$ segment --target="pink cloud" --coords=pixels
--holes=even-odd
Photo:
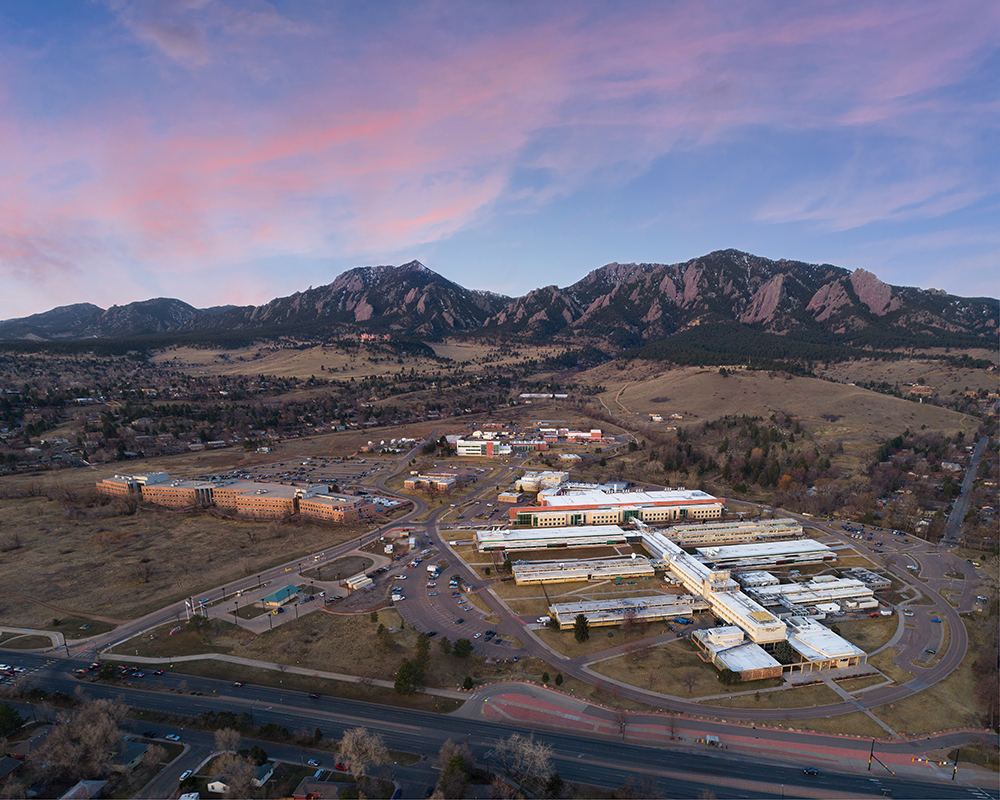
[[[666,153],[699,148],[756,126],[779,130],[906,129],[918,153],[937,144],[912,130],[914,115],[933,118],[945,105],[932,94],[968,73],[973,55],[990,42],[988,27],[970,24],[976,10],[930,5],[844,6],[833,3],[775,10],[767,4],[723,14],[702,4],[652,6],[634,14],[590,19],[585,6],[471,36],[437,28],[411,10],[383,36],[350,42],[320,17],[308,23],[289,20],[264,3],[248,8],[210,0],[108,3],[127,32],[187,69],[164,72],[162,105],[123,89],[68,124],[48,125],[44,118],[0,116],[5,157],[0,169],[0,270],[8,279],[57,285],[69,274],[133,264],[150,281],[169,288],[205,266],[238,264],[262,254],[324,256],[389,252],[443,239],[485,217],[499,200],[514,198],[511,184],[520,168],[544,170],[545,185],[517,190],[520,201],[538,207],[595,179],[611,184],[629,181]],[[959,166],[930,175],[874,185],[857,169],[826,188],[793,187],[766,202],[758,218],[767,221],[812,220],[840,229],[869,221],[945,213],[975,199]],[[79,166],[72,181],[52,182],[70,164]]]

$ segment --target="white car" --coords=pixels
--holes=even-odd
[[[179,776],[179,781],[182,782],[188,778],[193,774],[191,770],[186,770]]]
[[[177,742],[181,741],[181,739],[179,735],[175,734],[166,734],[165,738],[172,741],[177,741]]]

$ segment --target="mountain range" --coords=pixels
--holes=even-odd
[[[883,335],[926,343],[942,339],[996,343],[1000,305],[995,298],[960,298],[939,290],[892,286],[865,270],[769,259],[734,250],[722,250],[679,264],[606,264],[568,287],[546,286],[516,298],[461,287],[415,261],[399,266],[359,267],[339,275],[332,283],[255,306],[221,306],[201,310],[177,299],[159,298],[104,309],[84,302],[25,317],[0,322],[0,340],[57,341],[161,335],[241,331],[263,337],[282,334],[328,337],[375,333],[424,338],[480,333],[536,340],[580,336],[618,348],[656,341],[706,325],[737,325],[772,334],[832,338],[848,342],[869,342]]]

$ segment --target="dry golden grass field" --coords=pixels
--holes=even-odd
[[[155,364],[190,374],[223,375],[267,375],[307,379],[312,376],[343,380],[414,369],[418,372],[440,370],[443,365],[433,359],[388,356],[380,346],[362,346],[352,355],[338,348],[319,345],[304,348],[252,345],[237,349],[175,347],[156,354],[151,360]],[[527,360],[544,358],[565,350],[560,346],[527,346],[515,348],[509,353],[486,343],[446,340],[432,345],[437,356],[452,359],[469,372],[478,372],[500,365],[513,365]]]
[[[93,491],[83,492],[0,500],[0,529],[7,535],[19,535],[21,547],[0,555],[0,617],[9,625],[52,629],[52,619],[72,616],[119,621],[137,617],[177,600],[354,537],[355,528],[221,520],[206,514],[142,509],[134,515],[119,515],[114,504],[95,504]]]
[[[757,687],[773,687],[781,684],[777,681],[764,681],[726,687],[718,679],[719,672],[715,667],[701,660],[692,643],[683,640],[653,647],[646,653],[628,654],[593,664],[589,668],[594,672],[622,682],[660,693],[687,698],[695,698],[740,692]],[[607,640],[605,646],[620,645],[629,639],[618,630],[615,640]],[[591,629],[591,641],[583,643],[585,646],[603,637],[603,629]],[[572,630],[565,633],[574,644]],[[581,653],[567,652],[572,657]],[[634,635],[633,640],[640,638]]]
[[[602,384],[606,390],[599,398],[612,413],[635,426],[647,424],[650,414],[683,414],[683,420],[661,424],[689,425],[734,414],[754,415],[768,418],[774,413],[790,415],[801,420],[803,425],[824,443],[841,441],[847,453],[870,452],[871,448],[909,428],[919,429],[923,426],[953,434],[960,430],[971,436],[978,428],[978,419],[946,409],[899,399],[852,386],[811,378],[790,377],[759,372],[736,371],[723,378],[716,369],[680,368],[665,370],[661,364],[642,363],[620,371],[611,363],[586,372],[589,381]]]
[[[925,385],[933,388],[939,396],[948,397],[953,393],[984,388],[990,391],[996,391],[997,382],[996,375],[981,369],[960,369],[936,360],[913,359],[893,362],[873,360],[845,361],[815,370],[822,376],[843,383],[877,383],[884,382],[899,386],[903,390],[923,379]],[[988,355],[978,355],[977,358],[989,358],[995,362],[998,354],[994,353]]]
[[[898,622],[896,615],[889,617],[881,617],[846,621],[837,623],[840,635],[866,652],[870,653],[890,640],[897,630]]]

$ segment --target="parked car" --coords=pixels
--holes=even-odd
[[[168,740],[173,741],[177,741],[177,742],[181,741],[181,737],[179,735],[175,734],[168,734],[164,737]]]

